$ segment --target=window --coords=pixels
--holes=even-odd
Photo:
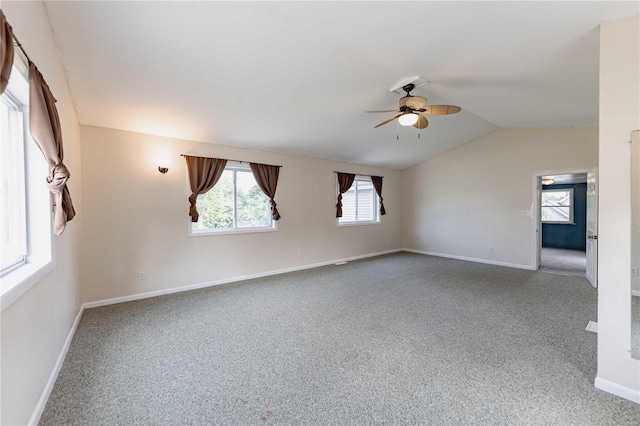
[[[14,64],[6,90],[0,97],[0,283],[3,309],[14,301],[53,268],[51,197],[45,179],[48,174],[48,167],[36,144],[31,138],[28,127],[29,101],[28,70],[26,63],[16,52]]]
[[[541,217],[543,223],[572,224],[574,223],[573,212],[573,201],[574,197],[573,188],[569,188],[565,189],[553,189],[543,190],[541,196]]]
[[[356,176],[353,184],[349,190],[342,195],[342,217],[338,219],[338,225],[366,224],[379,223],[379,209],[378,207],[379,201],[370,177],[360,176]]]
[[[1,96],[0,115],[1,146],[0,151],[0,222],[1,226],[0,245],[0,274],[4,275],[14,269],[26,263],[27,254],[26,239],[25,175],[24,138],[24,117],[22,111],[22,105],[8,90]]]
[[[271,209],[268,197],[264,194],[257,184],[250,167],[242,165],[227,165],[219,180],[213,188],[206,193],[198,196],[196,206],[199,213],[199,221],[191,224],[191,235],[201,235],[215,233],[272,231],[276,229],[272,216]]]

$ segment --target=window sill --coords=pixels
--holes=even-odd
[[[343,223],[339,223],[338,222],[337,227],[343,227],[360,226],[375,225],[379,225],[382,223],[379,221],[376,222],[372,221],[370,222],[357,222]]]
[[[241,229],[228,230],[214,231],[203,231],[199,232],[190,230],[189,233],[189,237],[198,237],[215,236],[222,235],[245,234],[257,233],[276,232],[277,230],[277,226],[273,228],[263,228]]]
[[[0,299],[1,301],[0,312],[8,307],[47,275],[53,269],[55,265],[53,261],[47,261],[45,262],[36,262],[28,263],[0,278],[0,287],[2,291]]]

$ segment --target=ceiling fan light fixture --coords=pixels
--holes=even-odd
[[[542,185],[550,185],[554,183],[554,178],[552,177],[543,177],[541,181]]]
[[[419,118],[418,114],[412,113],[405,113],[398,118],[399,124],[403,126],[411,126],[413,125],[417,122]]]
[[[424,129],[429,125],[428,121],[422,113],[430,115],[447,115],[454,114],[461,111],[461,108],[453,105],[426,105],[427,99],[422,96],[412,96],[411,92],[415,87],[414,83],[410,82],[401,87],[405,94],[399,101],[399,106],[398,110],[390,110],[364,111],[368,113],[385,113],[394,112],[398,114],[390,118],[373,127],[377,128],[387,124],[397,119],[398,124],[404,126],[413,126],[419,129]]]

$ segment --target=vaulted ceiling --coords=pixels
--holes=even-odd
[[[639,13],[638,2],[46,2],[81,123],[192,140],[396,168],[408,167],[502,127],[598,126],[598,23]],[[414,127],[397,129],[395,122],[374,130],[373,126],[392,114],[365,114],[363,110],[394,109],[400,96],[388,90],[402,79],[419,74],[430,82],[412,94],[426,96],[430,104],[451,103],[464,108],[460,114],[430,118],[430,126],[419,134]]]

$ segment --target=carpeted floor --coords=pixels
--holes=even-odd
[[[589,320],[596,320],[596,290],[584,284],[584,278],[520,270],[406,253],[397,254],[221,286],[87,310],[83,316],[41,420],[42,424],[357,424],[384,423],[409,424],[640,424],[640,406],[593,388],[596,369],[596,334],[583,330]]]
[[[541,270],[547,272],[585,277],[586,273],[586,251],[572,250],[544,247],[541,251]]]

